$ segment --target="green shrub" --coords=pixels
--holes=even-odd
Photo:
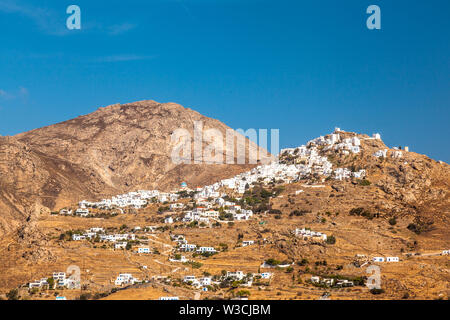
[[[362,180],[358,180],[358,184],[362,186],[367,186],[371,185],[371,182],[369,180],[365,179],[360,179]]]
[[[9,291],[6,295],[7,299],[10,300],[18,300],[19,298],[18,289],[13,289]]]
[[[420,234],[421,232],[420,228],[415,224],[414,223],[410,223],[407,227],[407,229],[417,234]]]
[[[79,300],[87,300],[91,299],[91,294],[89,293],[84,293],[83,295],[82,293],[79,297]]]
[[[280,264],[281,262],[278,260],[271,258],[267,260],[266,259],[265,263],[271,266],[276,266]]]
[[[336,239],[334,235],[330,235],[332,236],[327,237],[326,243],[329,244],[334,244],[336,243]]]
[[[239,290],[236,294],[237,296],[242,297],[247,297],[251,295],[249,294],[251,294],[249,290]]]
[[[305,258],[301,258],[303,259],[299,261],[296,263],[300,266],[304,266],[308,264],[310,262]]]
[[[375,295],[381,294],[385,292],[383,291],[385,290],[381,289],[374,288],[370,290],[370,294],[371,293]]]
[[[393,218],[390,218],[388,222],[389,222],[389,224],[393,226],[396,225],[397,222],[395,217],[391,217]]]

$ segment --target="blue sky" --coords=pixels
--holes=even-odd
[[[450,104],[450,4],[448,0],[395,1],[333,0],[297,1],[217,0],[87,1],[83,0],[53,1],[0,0],[0,135],[10,135],[62,121],[91,112],[104,105],[151,99],[161,102],[176,102],[222,121],[233,128],[279,128],[281,147],[297,146],[312,138],[331,132],[336,125],[346,130],[367,133],[380,132],[384,141],[390,146],[408,145],[412,151],[426,154],[434,159],[450,162],[449,136]],[[66,8],[73,3],[81,7],[82,30],[67,30],[66,25]],[[381,30],[367,30],[366,25],[366,7],[376,3],[381,9]]]

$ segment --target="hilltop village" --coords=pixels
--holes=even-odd
[[[364,168],[354,172],[348,168],[333,168],[333,165],[326,156],[321,156],[320,151],[335,150],[340,154],[347,155],[351,153],[356,154],[360,152],[361,140],[356,136],[344,139],[340,137],[341,128],[335,128],[335,131],[326,138],[321,136],[297,148],[282,149],[280,153],[282,157],[289,159],[295,157],[295,164],[276,162],[266,165],[260,165],[248,172],[243,173],[231,178],[222,180],[212,185],[190,189],[185,182],[181,183],[181,189],[169,193],[156,190],[143,190],[115,196],[110,199],[103,199],[97,202],[90,202],[86,200],[79,201],[79,207],[74,211],[65,208],[61,210],[60,214],[69,215],[73,214],[85,217],[90,214],[89,208],[96,208],[106,210],[116,210],[115,213],[124,213],[121,208],[130,207],[140,209],[151,203],[170,203],[170,209],[183,209],[184,205],[176,202],[181,198],[188,196],[201,205],[192,211],[186,211],[185,221],[197,221],[201,218],[218,218],[219,211],[203,210],[215,207],[227,207],[226,212],[233,215],[234,220],[246,220],[252,215],[252,211],[243,209],[234,203],[224,200],[232,195],[242,195],[256,184],[262,184],[266,185],[271,183],[286,184],[313,176],[319,176],[339,180],[351,178],[364,178],[366,174]],[[387,156],[387,149],[376,151],[374,157]],[[392,153],[392,157],[401,158],[402,152],[397,150]],[[379,134],[373,134],[373,138],[366,138],[382,140]]]
[[[220,230],[224,227],[230,228],[238,224],[255,225],[259,228],[265,228],[267,214],[281,220],[281,211],[272,207],[272,202],[283,200],[283,192],[291,185],[296,185],[291,195],[298,197],[315,190],[319,191],[325,188],[327,183],[351,181],[358,186],[370,185],[365,167],[341,165],[336,159],[357,156],[363,152],[362,141],[373,141],[382,144],[380,134],[365,136],[347,132],[336,127],[332,133],[312,140],[302,146],[282,150],[277,160],[270,164],[258,166],[249,171],[207,186],[191,188],[186,182],[182,182],[179,189],[168,192],[156,190],[140,190],[97,201],[81,200],[76,207],[65,207],[51,215],[83,218],[87,220],[106,219],[136,214],[151,207],[157,208],[155,223],[146,225],[94,226],[88,229],[70,229],[60,235],[58,240],[67,243],[90,243],[97,249],[124,252],[127,260],[149,256],[166,256],[166,261],[153,260],[162,266],[169,264],[181,265],[171,271],[169,275],[149,275],[150,266],[142,262],[138,263],[143,279],[129,272],[117,271],[117,276],[109,281],[109,292],[106,296],[124,288],[140,288],[146,284],[153,283],[204,292],[216,292],[221,289],[231,290],[233,299],[248,299],[251,287],[262,290],[271,286],[275,275],[280,273],[289,275],[297,285],[325,290],[357,287],[361,290],[365,288],[375,294],[381,293],[382,289],[367,287],[368,276],[332,274],[328,272],[318,272],[319,268],[328,268],[326,260],[316,260],[314,270],[307,266],[311,263],[307,258],[279,260],[275,258],[265,258],[258,262],[257,272],[244,271],[244,267],[221,266],[221,271],[215,274],[205,271],[200,275],[198,271],[206,259],[228,253],[231,248],[225,243],[210,244],[208,237],[202,237],[201,241],[192,239],[194,230]],[[306,248],[331,248],[336,242],[336,234],[311,229],[312,222],[304,225],[292,224],[285,237],[291,237],[296,244]],[[79,281],[62,271],[53,271],[52,276],[34,280],[22,285],[35,294],[38,290],[73,290],[79,288]],[[360,268],[373,264],[386,263],[400,263],[405,257],[391,255],[392,250],[379,250],[379,255],[354,252],[351,265]],[[248,237],[240,233],[233,249],[257,247],[274,244],[272,237]],[[387,149],[382,148],[370,150],[370,157],[377,159],[389,158],[400,162],[404,152],[409,152],[408,147]],[[320,227],[333,214],[337,217],[338,213],[326,212],[325,217],[318,214],[314,221]],[[356,216],[367,216],[367,211],[357,208],[351,210],[350,214]],[[157,297],[163,301],[186,297],[170,294]],[[289,217],[302,217],[309,212],[294,209]],[[297,266],[306,267],[300,275],[308,275],[297,278],[293,271]],[[448,255],[448,250],[441,248],[436,255]],[[169,232],[167,241],[159,236]],[[342,270],[343,265],[337,265],[335,270]],[[58,299],[66,298],[58,295]],[[290,194],[288,200],[292,201]]]

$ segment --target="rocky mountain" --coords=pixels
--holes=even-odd
[[[267,153],[255,144],[233,131],[240,139],[235,139],[233,144],[226,144],[225,137],[229,127],[217,120],[206,117],[192,110],[174,103],[160,103],[153,101],[140,101],[127,104],[117,104],[100,108],[93,113],[60,123],[26,132],[13,137],[0,137],[0,207],[3,211],[0,215],[0,234],[14,230],[24,221],[32,219],[32,214],[44,210],[53,210],[83,199],[94,199],[139,189],[150,189],[169,190],[184,181],[193,186],[209,184],[221,179],[230,177],[255,166],[249,160],[254,151],[258,159]],[[175,130],[185,129],[192,137],[186,142],[194,153],[194,123],[199,121],[202,125],[205,133],[209,129],[214,129],[220,132],[224,138],[223,154],[237,150],[244,143],[247,148],[245,156],[245,164],[213,164],[209,162],[196,163],[174,163],[171,157],[177,141],[172,141],[171,136]],[[217,145],[217,140],[210,140],[204,133],[202,149],[205,153],[207,146]],[[210,154],[216,155],[220,148]]]

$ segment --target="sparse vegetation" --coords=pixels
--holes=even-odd
[[[393,217],[388,220],[389,224],[393,226],[397,224],[397,221],[395,217]]]
[[[18,289],[13,289],[9,291],[6,295],[7,299],[10,300],[19,300],[19,296]]]
[[[372,288],[371,290],[370,288],[370,293],[374,294],[372,295],[377,295],[381,294],[385,292],[384,289]]]
[[[301,259],[301,260],[296,263],[300,266],[304,266],[308,264],[309,263],[308,259],[304,258]]]
[[[306,210],[294,210],[288,215],[293,216],[302,216],[308,213],[310,213],[310,211]]]
[[[236,296],[243,297],[247,297],[251,295],[249,294],[251,294],[249,290],[240,290],[236,292]]]
[[[328,235],[326,242],[327,244],[331,244],[331,245],[336,243],[336,239],[334,235],[330,235],[329,237]]]
[[[272,258],[270,258],[265,261],[265,262],[267,265],[274,266],[280,265],[281,263],[280,261]]]
[[[371,182],[369,180],[365,179],[359,179],[358,182],[359,185],[362,186],[367,186],[371,185]]]

